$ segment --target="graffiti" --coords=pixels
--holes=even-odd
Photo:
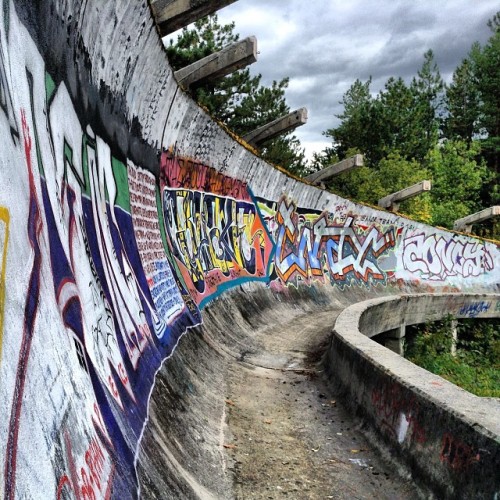
[[[479,462],[481,458],[480,453],[476,451],[470,446],[457,439],[447,432],[443,437],[442,442],[442,446],[440,455],[441,461],[447,464],[451,468],[458,472],[462,472],[470,468],[470,466]]]
[[[224,197],[228,197],[243,201],[252,201],[246,184],[240,180],[226,176],[215,169],[195,161],[177,156],[174,151],[163,152],[161,159],[161,166],[162,184],[168,186],[175,188],[183,188],[217,194]]]
[[[280,185],[271,172],[272,184],[259,194],[273,198],[256,200],[246,182],[223,172],[244,172],[245,180],[264,171],[262,161],[229,140],[219,141],[219,127],[207,118],[204,132],[197,125],[173,134],[196,158],[182,158],[174,149],[161,153],[159,179],[125,156],[126,148],[139,158],[139,150],[154,158],[153,115],[144,127],[133,119],[134,137],[128,142],[125,129],[107,125],[105,113],[116,109],[112,102],[101,105],[100,95],[74,84],[87,81],[84,77],[71,81],[71,96],[57,61],[50,61],[55,80],[47,73],[41,54],[53,52],[39,49],[29,35],[38,25],[26,30],[9,1],[4,1],[0,22],[4,27],[0,41],[0,129],[4,139],[0,153],[0,381],[2,435],[4,440],[0,497],[7,499],[41,497],[94,499],[139,497],[137,467],[139,444],[148,416],[148,406],[156,374],[165,359],[172,354],[181,336],[201,321],[201,308],[211,299],[231,287],[254,279],[283,290],[287,284],[322,282],[369,285],[388,282],[397,272],[407,271],[401,282],[394,280],[394,287],[411,285],[426,272],[433,279],[455,276],[480,279],[464,281],[463,287],[491,288],[491,275],[485,285],[483,273],[493,269],[494,246],[461,237],[444,246],[445,237],[407,239],[405,250],[396,247],[401,231],[424,226],[398,221],[396,215],[383,216],[366,208],[353,215],[353,203],[330,198],[318,191],[301,198],[324,211],[298,206],[285,197],[275,200],[276,190],[296,185],[291,179]],[[419,422],[423,411],[414,400],[406,401],[392,388],[372,393],[376,417],[399,442],[425,442],[425,434]],[[447,438],[443,443],[442,459],[455,469],[471,461],[462,457],[475,456],[466,446]],[[464,306],[461,314],[474,317],[499,306],[480,302]],[[182,119],[183,106],[173,107],[165,126]],[[199,158],[220,158],[217,168],[203,164]],[[152,132],[143,143],[135,141],[145,129]],[[72,17],[66,12],[54,11],[54,20]],[[406,266],[395,265],[404,252]],[[159,96],[172,95],[163,86]],[[462,282],[451,284],[459,291]],[[313,287],[308,295],[318,296]]]
[[[395,384],[391,386],[385,386],[380,389],[376,388],[372,391],[371,400],[375,413],[379,420],[379,425],[395,439],[401,444],[406,438],[410,429],[410,440],[420,443],[425,443],[427,439],[425,431],[419,421],[420,419],[421,409],[413,394],[408,401],[402,393],[400,385]]]
[[[267,276],[267,267],[272,245],[254,203],[192,190],[163,188],[163,207],[166,226],[173,254],[186,271],[186,276],[192,284],[189,291],[198,298],[198,303],[215,293],[218,288],[232,280],[252,278],[263,279]]]
[[[2,354],[3,334],[4,313],[5,293],[6,284],[5,280],[7,261],[7,254],[9,235],[10,215],[8,209],[0,206],[0,363]]]
[[[276,247],[275,266],[278,276],[286,283],[295,278],[301,277],[306,281],[328,277],[331,283],[344,283],[354,279],[366,284],[370,281],[378,281],[386,279],[384,273],[377,265],[377,260],[386,250],[395,246],[395,238],[393,228],[383,233],[373,226],[366,230],[354,226],[354,217],[347,217],[343,224],[331,221],[328,213],[323,213],[312,221],[304,221],[297,212],[295,204],[283,198],[279,204],[276,216],[278,227],[276,239]]]
[[[481,314],[481,313],[486,312],[490,309],[492,303],[485,301],[472,302],[474,303],[465,304],[461,307],[458,314],[465,317],[474,318]]]
[[[32,162],[32,141],[25,111],[21,110],[21,118],[24,149],[28,173],[29,187],[29,217],[27,223],[27,230],[29,241],[34,253],[24,312],[24,325],[21,345],[17,367],[16,380],[12,401],[6,450],[5,467],[5,494],[7,499],[14,499],[15,490],[18,443],[20,419],[29,360],[35,328],[35,324],[39,306],[39,297],[41,282],[40,276],[42,255],[40,241],[43,223],[35,185],[35,180]]]
[[[483,243],[477,242],[466,242],[434,235],[426,236],[424,232],[405,238],[403,245],[403,267],[414,274],[420,272],[424,279],[442,281],[451,276],[476,277],[493,270],[494,266],[492,256]]]
[[[163,152],[161,159],[160,185],[162,196],[162,217],[169,248],[173,255],[189,293],[200,307],[222,290],[248,280],[266,280],[273,249],[272,240],[249,191],[245,183],[237,179],[230,178],[211,167],[177,156],[174,151]]]
[[[166,257],[162,239],[161,240],[156,202],[155,177],[150,173],[141,171],[129,162],[128,169],[131,211],[139,253],[148,282],[152,297],[160,318],[168,324],[179,315],[186,307]],[[165,333],[165,329],[156,329],[157,337],[162,338]]]
[[[72,492],[78,498],[105,498],[111,487],[118,497],[124,497],[138,485],[134,462],[135,448],[147,417],[147,406],[155,373],[164,357],[169,355],[186,329],[199,322],[199,312],[183,288],[174,280],[164,252],[155,247],[154,274],[148,277],[144,272],[140,257],[148,257],[147,253],[140,253],[137,242],[162,243],[158,223],[144,235],[145,222],[157,218],[157,212],[144,213],[154,207],[155,179],[151,176],[146,179],[138,169],[131,174],[136,176],[129,184],[126,166],[112,157],[110,147],[88,127],[83,131],[64,84],[48,86],[46,97],[36,91],[35,77],[27,70],[29,112],[22,111],[21,121],[29,191],[27,238],[31,248],[30,276],[26,291],[23,333],[16,365],[14,390],[11,395],[4,461],[4,496],[9,499],[31,486],[18,478],[19,436],[23,418],[31,414],[33,401],[44,407],[45,397],[47,411],[40,415],[40,429],[55,429],[60,426],[61,412],[69,408],[76,417],[68,437],[61,440],[61,454],[52,456],[58,495],[63,497]],[[4,298],[7,243],[9,239],[10,216],[8,209],[0,208],[1,268],[0,307]],[[177,293],[178,310],[173,317],[155,293],[154,283],[157,277],[159,286],[168,286]],[[48,352],[32,352],[33,338],[41,335],[54,348]],[[22,453],[23,470],[39,455]],[[113,461],[102,443],[103,436],[115,447]],[[99,426],[93,418],[85,424],[92,408],[99,410]],[[55,465],[60,455],[66,456],[66,471]],[[54,361],[56,357],[59,372],[53,382],[51,377]],[[134,206],[138,232],[133,226],[131,201]],[[53,437],[36,435],[49,445]],[[51,388],[35,389],[37,380]],[[50,315],[52,325],[38,325]],[[132,201],[128,187],[132,184],[136,190]],[[42,378],[29,370],[44,370]]]
[[[94,435],[82,457],[78,457],[80,465],[79,470],[77,464],[77,459],[73,454],[73,448],[71,442],[70,432],[65,428],[64,435],[64,447],[69,471],[60,477],[58,484],[56,496],[57,500],[68,497],[66,495],[71,491],[76,498],[87,499],[92,500],[98,498],[110,498],[114,468],[113,464],[107,451],[98,437]]]

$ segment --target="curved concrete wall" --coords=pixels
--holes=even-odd
[[[391,449],[393,454],[410,469],[414,478],[441,498],[496,498],[500,490],[500,419],[500,400],[491,398],[480,398],[417,366],[369,339],[370,337],[403,324],[409,325],[442,319],[448,315],[458,318],[470,317],[485,318],[498,317],[499,295],[418,294],[411,296],[384,297],[360,302],[345,309],[337,318],[330,345],[324,361],[332,382],[345,396],[352,409],[368,423]]]
[[[41,2],[3,0],[0,12],[0,279],[0,392],[1,486],[3,498],[57,497],[96,498],[135,498],[139,492],[137,469],[139,445],[148,416],[148,406],[157,371],[172,354],[182,334],[207,320],[202,310],[224,291],[223,301],[235,301],[231,288],[251,281],[253,297],[265,297],[267,303],[296,292],[353,300],[403,291],[497,291],[500,250],[494,244],[421,225],[394,215],[364,207],[300,182],[266,164],[224,131],[177,87],[146,2],[127,0],[119,2],[52,0]],[[211,313],[216,324],[219,302],[215,302]]]

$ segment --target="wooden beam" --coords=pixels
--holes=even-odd
[[[262,143],[279,135],[294,129],[306,123],[307,121],[307,109],[303,107],[296,110],[284,116],[270,122],[243,136],[244,140],[253,146],[257,146]]]
[[[454,222],[454,229],[458,231],[463,231],[469,233],[471,232],[473,224],[476,224],[495,217],[500,215],[500,206],[492,206],[481,211],[467,216],[463,218],[459,219]]]
[[[425,180],[418,183],[394,193],[391,194],[383,198],[378,201],[378,205],[384,208],[395,211],[399,211],[399,203],[405,200],[418,195],[423,192],[431,190],[431,181]]]
[[[195,62],[175,72],[174,74],[179,84],[187,88],[197,83],[204,81],[217,79],[253,63],[257,60],[257,42],[256,38],[252,36],[228,46],[221,50]]]
[[[312,183],[317,184],[324,181],[328,180],[335,176],[353,169],[363,166],[364,164],[363,156],[361,154],[357,154],[349,158],[345,159],[338,163],[330,165],[323,169],[317,172],[315,172],[304,178]]]
[[[151,7],[155,21],[158,26],[161,36],[163,37],[201,18],[211,14],[222,8],[235,2],[237,0],[151,0]]]

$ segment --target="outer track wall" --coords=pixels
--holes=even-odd
[[[417,366],[369,339],[373,335],[402,324],[412,324],[438,320],[450,315],[456,318],[472,317],[491,318],[500,314],[495,305],[499,303],[497,295],[419,294],[411,296],[386,297],[368,300],[348,307],[337,318],[331,342],[324,361],[332,382],[355,412],[376,431],[376,438],[382,439],[399,463],[405,463],[415,479],[436,494],[437,498],[471,498],[478,499],[497,498],[500,488],[500,478],[498,474],[500,467],[500,400],[492,398],[480,398]]]
[[[202,308],[233,286],[254,280],[254,291],[273,297],[291,287],[326,290],[333,295],[367,296],[413,290],[496,291],[500,253],[495,245],[414,223],[398,216],[366,208],[297,181],[264,163],[232,138],[177,88],[146,2],[127,0],[117,2],[54,0],[40,2],[3,0],[0,12],[0,338],[0,398],[1,486],[3,498],[98,497],[132,498],[138,495],[136,460],[156,372],[188,329],[203,322]]]

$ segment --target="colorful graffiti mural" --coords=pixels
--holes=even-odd
[[[276,233],[276,245],[275,268],[278,275],[284,283],[303,281],[309,283],[313,280],[328,281],[333,284],[348,284],[354,282],[367,284],[385,280],[386,276],[377,263],[377,259],[396,244],[395,234],[392,228],[383,233],[374,226],[354,226],[355,217],[348,215],[342,223],[327,212],[316,214],[302,214],[298,212],[295,203],[284,197],[279,202],[276,217],[277,228]]]
[[[431,280],[442,281],[452,276],[460,276],[464,278],[477,277],[493,270],[494,266],[493,258],[483,242],[459,241],[452,235],[446,237],[433,234],[418,233],[413,235],[406,235],[403,245],[403,263],[405,268],[413,273],[421,273],[422,277]]]
[[[123,152],[118,135],[103,139],[106,128],[84,104],[74,102],[75,89],[57,73],[57,82],[48,74],[41,52],[7,0],[0,11],[0,133],[3,140],[0,150],[0,381],[0,438],[5,445],[2,453],[1,498],[30,498],[38,493],[45,498],[137,498],[136,455],[148,416],[149,399],[158,369],[190,328],[202,323],[202,308],[226,289],[251,281],[265,285],[327,285],[329,290],[357,284],[368,294],[376,285],[433,283],[455,278],[454,285],[483,287],[496,283],[500,254],[495,246],[398,219],[335,197],[330,201],[312,187],[289,181],[290,192],[267,186],[255,197],[243,171],[253,162],[261,166],[256,176],[266,175],[281,182],[285,176],[242,150],[241,173],[236,158],[240,147],[225,135],[223,141],[214,122],[201,133],[200,144],[190,144],[185,148],[193,154],[215,150],[213,140],[222,141],[236,167],[225,160],[202,163],[180,151],[157,146],[159,177]],[[173,117],[164,122],[166,146],[174,133],[189,134],[173,126]],[[403,409],[413,433],[420,435],[416,421],[410,419],[409,409],[393,408],[394,414]],[[314,190],[314,202],[299,204],[306,190]],[[384,413],[395,402],[383,396],[379,411]],[[463,312],[471,317],[484,306],[477,305]],[[123,123],[123,135],[131,132]]]
[[[211,298],[226,288],[247,280],[267,280],[268,268],[273,250],[273,242],[247,187],[244,183],[228,178],[214,169],[178,158],[172,152],[165,152],[162,157],[162,206],[166,232],[170,249],[188,286],[189,293],[201,307]],[[206,193],[204,189],[213,190]]]

